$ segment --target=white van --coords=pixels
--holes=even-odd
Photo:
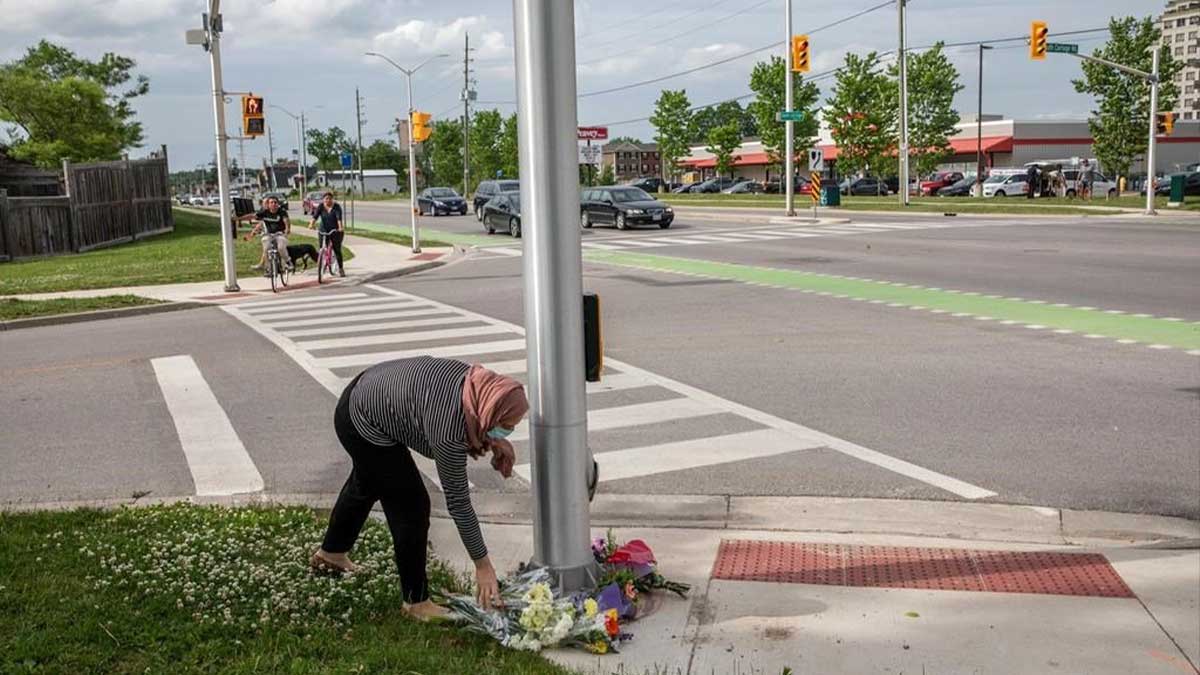
[[[989,198],[993,197],[1024,196],[1028,189],[1026,169],[994,169],[983,183],[983,196]]]

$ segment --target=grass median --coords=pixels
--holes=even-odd
[[[12,298],[0,298],[0,321],[5,321],[100,310],[160,304],[159,300],[127,294],[84,298],[60,298],[45,300],[23,300]]]
[[[216,218],[207,214],[175,209],[175,231],[135,242],[78,254],[69,254],[0,264],[0,296],[7,295],[210,281],[223,279],[221,237]],[[250,268],[261,256],[261,243],[238,238],[235,249],[238,276],[260,275]],[[290,242],[315,244],[316,240],[294,225]],[[352,253],[348,253],[347,260],[352,259]]]
[[[0,672],[111,673],[375,673],[562,674],[568,672],[532,654],[505,649],[491,639],[410,620],[401,614],[402,601],[386,526],[370,519],[354,552],[365,571],[342,579],[313,576],[306,563],[323,530],[326,518],[307,508],[227,508],[180,505],[175,506],[0,515]],[[432,584],[454,591],[463,591],[463,576],[434,561],[429,571]]]

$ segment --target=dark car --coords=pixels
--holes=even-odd
[[[885,182],[875,177],[863,177],[850,182],[845,191],[845,194],[852,195],[886,195],[888,192],[888,188]]]
[[[949,186],[943,187],[937,190],[935,194],[938,196],[945,197],[970,196],[975,185],[976,181],[975,176],[968,175],[961,178]]]
[[[642,177],[630,183],[629,186],[639,188],[649,193],[654,193],[659,191],[660,187],[665,188],[670,187],[660,177]]]
[[[613,224],[618,229],[623,230],[630,226],[640,224],[652,224],[664,229],[669,228],[674,218],[672,207],[655,199],[642,189],[625,186],[588,188],[581,192],[581,226],[588,229],[595,224]]]
[[[1193,196],[1200,195],[1200,172],[1185,173],[1184,184],[1184,196]],[[1165,176],[1156,178],[1155,185],[1155,194],[1162,196],[1169,196],[1170,192],[1171,176]],[[1141,191],[1141,195],[1145,195],[1144,187]]]
[[[709,179],[693,187],[691,192],[696,193],[718,193],[744,180],[740,178],[721,177]]]
[[[454,214],[465,215],[467,211],[467,201],[453,189],[446,187],[429,187],[419,193],[416,202],[419,214],[433,216]]]
[[[782,182],[778,177],[763,184],[763,192],[769,194],[781,194]],[[810,181],[807,177],[798,174],[795,178],[793,186],[793,193],[796,194],[807,191]]]
[[[520,193],[517,191],[498,193],[483,206],[480,212],[480,219],[488,234],[493,234],[496,230],[507,231],[513,238],[521,238]]]
[[[748,180],[736,184],[722,191],[728,194],[756,194],[763,193],[765,189],[763,184],[756,181]]]
[[[701,183],[687,183],[689,184],[684,184],[674,187],[669,191],[672,193],[679,194],[688,193],[692,192],[693,188],[699,185]]]
[[[303,213],[306,215],[314,213],[321,203],[324,193],[323,191],[312,191],[305,194],[302,204]]]
[[[963,176],[962,172],[945,171],[936,173],[920,183],[920,191],[921,195],[928,196],[936,195],[941,188],[947,187],[961,180]]]
[[[266,209],[266,199],[273,197],[277,199],[282,210],[286,211],[288,208],[287,196],[281,192],[265,192],[260,199],[261,208]]]
[[[473,196],[473,208],[478,220],[482,221],[482,209],[485,204],[501,192],[508,192],[519,191],[520,187],[519,181],[515,180],[486,180],[479,183]]]

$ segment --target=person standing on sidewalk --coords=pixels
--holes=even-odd
[[[343,210],[340,204],[335,203],[333,193],[328,191],[323,194],[322,202],[313,213],[313,219],[308,228],[312,229],[320,223],[317,231],[329,238],[337,261],[340,276],[345,277],[342,247],[344,232]]]
[[[1080,195],[1081,199],[1090,200],[1091,198],[1092,186],[1094,178],[1094,173],[1091,163],[1086,159],[1084,159],[1080,171]]]
[[[1026,191],[1026,195],[1027,199],[1033,199],[1039,186],[1039,171],[1036,164],[1032,164],[1027,168],[1026,181],[1027,186]]]
[[[530,408],[522,385],[513,379],[461,361],[425,356],[379,363],[357,376],[342,393],[334,414],[334,428],[353,466],[333,509],[323,543],[309,561],[316,571],[342,573],[356,570],[348,556],[375,502],[380,500],[390,530],[405,603],[404,612],[422,621],[446,617],[446,609],[430,601],[426,570],[430,499],[411,453],[415,452],[434,460],[448,510],[475,565],[478,603],[486,609],[500,602],[498,582],[469,496],[466,461],[491,453],[491,466],[506,478],[511,475],[516,453],[506,439]]]

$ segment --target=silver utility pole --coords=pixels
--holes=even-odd
[[[230,196],[226,125],[225,120],[225,92],[223,88],[222,70],[220,58],[220,34],[223,29],[219,0],[210,0],[207,14],[203,15],[203,30],[187,31],[186,43],[203,45],[210,54],[211,75],[215,129],[217,175],[220,200],[221,233],[224,275],[225,280],[224,289],[227,293],[240,291],[237,281],[236,272],[234,235],[231,229],[232,207]]]
[[[386,56],[375,52],[367,52],[366,55],[382,58],[406,76],[408,107],[408,164],[410,199],[410,206],[412,253],[420,253],[418,221],[416,208],[415,147],[412,118],[414,110],[412,92],[412,76],[423,67],[434,59],[448,57],[449,54],[438,54],[427,59],[414,68],[408,69],[402,67]]]
[[[977,174],[975,188],[975,196],[982,197],[982,188],[984,168],[984,162],[982,150],[982,116],[983,84],[983,54],[984,50],[989,50],[994,48],[981,43],[979,46],[978,89],[977,128]]]
[[[467,198],[469,192],[470,120],[470,58],[469,35],[464,31],[464,81],[462,94],[463,104],[463,198]]]
[[[1152,65],[1152,77],[1150,83],[1149,140],[1146,158],[1147,172],[1146,206],[1145,215],[1157,215],[1154,206],[1156,137],[1160,58],[1161,47],[1156,42],[1153,46]]]
[[[300,195],[302,201],[304,197],[306,184],[306,157],[305,124],[304,111],[302,110],[300,115],[296,115],[292,113],[287,109],[277,104],[271,104],[270,107],[277,109],[289,116],[296,122],[297,138],[297,145],[296,152],[298,153],[297,160],[298,171],[300,175]]]
[[[267,126],[269,161],[267,183],[268,187],[273,190],[277,189],[275,177],[275,160],[273,147],[273,139],[271,127]]]
[[[530,440],[534,505],[534,562],[550,569],[564,591],[575,591],[594,582],[595,568],[589,542],[590,512],[586,482],[591,466],[587,445],[582,302],[581,230],[575,225],[579,217],[575,33],[573,3],[560,0],[513,0],[520,168],[524,234],[525,316],[530,407]]]
[[[786,216],[795,216],[794,201],[794,174],[795,170],[794,123],[790,119],[785,122],[785,175],[780,181],[786,183]],[[792,12],[792,0],[785,0],[785,29],[787,33],[785,41],[785,109],[790,112],[793,107],[793,70],[794,65],[791,45],[793,25]]]
[[[356,87],[355,95],[356,99],[357,146],[358,179],[360,190],[360,194],[365,194],[365,175],[363,170],[362,159],[363,150],[362,143],[362,129],[363,119],[361,109],[361,98],[358,87]],[[351,199],[351,204],[353,209],[353,199]]]
[[[905,8],[906,0],[897,0],[899,24],[899,99],[900,107],[899,130],[899,181],[900,205],[906,207],[909,203],[909,186],[908,125],[907,84],[906,31]]]

